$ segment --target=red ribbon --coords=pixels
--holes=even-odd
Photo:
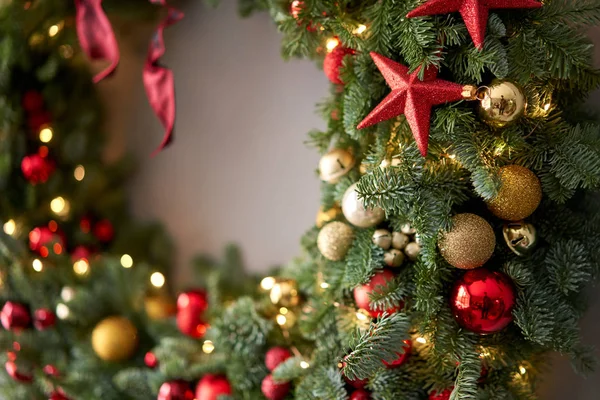
[[[79,41],[82,49],[92,61],[105,60],[111,62],[107,68],[96,75],[93,80],[96,83],[113,73],[118,65],[120,57],[118,45],[111,24],[101,6],[102,0],[75,0],[76,12],[76,24]]]
[[[164,20],[160,23],[151,40],[145,65],[143,71],[143,79],[148,99],[150,104],[165,130],[162,142],[152,155],[155,155],[171,142],[174,127],[176,110],[175,99],[174,78],[171,70],[160,65],[159,60],[165,54],[165,49],[163,33],[166,28],[174,24],[182,19],[185,14],[167,5],[165,0],[148,0],[152,3],[159,4],[167,8],[168,13]]]

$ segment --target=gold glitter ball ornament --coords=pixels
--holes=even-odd
[[[355,163],[354,156],[348,151],[341,149],[334,149],[321,157],[319,164],[320,178],[324,181],[331,184],[335,184],[354,167]]]
[[[300,296],[296,281],[292,279],[279,278],[275,278],[273,286],[269,291],[269,297],[272,304],[278,307],[296,307],[300,302]]]
[[[488,222],[484,219],[474,214],[466,213],[455,215],[452,219],[452,227],[450,231],[444,232],[440,235],[438,242],[438,246],[442,255],[448,263],[457,268],[464,269],[473,269],[481,266],[489,260],[493,253],[496,241],[494,231]]]
[[[484,87],[480,92],[481,95],[479,109],[479,113],[480,117],[485,123],[494,128],[502,128],[510,125],[516,122],[524,113],[527,105],[526,98],[522,90],[517,84],[507,80],[494,80],[488,87]]]
[[[519,256],[525,256],[531,253],[536,246],[538,238],[536,230],[532,224],[523,221],[519,222],[513,222],[505,224],[503,228],[503,234],[506,244],[513,252]]]
[[[510,165],[501,168],[500,173],[501,186],[497,196],[492,200],[487,202],[488,207],[494,215],[501,219],[511,221],[519,221],[524,219],[531,215],[538,207],[542,198],[542,190],[540,181],[536,175],[531,171],[524,167],[516,165]]]
[[[374,232],[372,239],[373,243],[384,250],[388,250],[392,244],[392,237],[393,239],[392,233],[385,229],[379,229]]]
[[[345,217],[352,225],[362,228],[368,228],[376,226],[384,220],[385,216],[385,211],[378,207],[370,208],[366,208],[362,200],[358,198],[357,185],[356,183],[347,188],[342,200],[342,210]]]
[[[352,228],[348,224],[338,221],[334,221],[324,226],[318,234],[317,245],[322,255],[326,258],[332,261],[339,261],[344,259],[354,240],[354,233]]]
[[[338,218],[342,215],[342,211],[339,205],[335,204],[331,209],[325,210],[322,206],[319,210],[316,217],[316,226],[321,229],[325,224],[334,220]]]
[[[92,346],[96,355],[104,361],[117,362],[123,361],[129,359],[135,351],[138,341],[138,332],[136,328],[128,319],[118,316],[111,316],[103,320],[97,324],[92,333]]]

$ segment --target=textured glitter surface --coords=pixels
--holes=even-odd
[[[361,129],[395,117],[404,113],[410,126],[416,142],[423,157],[427,154],[430,127],[431,107],[451,101],[462,100],[463,85],[435,78],[438,72],[432,69],[426,72],[423,82],[418,78],[419,70],[409,74],[409,68],[372,51],[371,56],[388,84],[393,91],[357,126]]]
[[[533,0],[429,0],[406,15],[410,18],[416,17],[457,12],[460,13],[476,47],[481,50],[483,47],[488,19],[490,9],[498,9],[539,8],[543,6],[541,2]]]
[[[542,191],[540,182],[536,175],[531,171],[524,167],[516,165],[504,166],[500,171],[500,177],[502,184],[498,194],[495,198],[487,203],[490,210],[499,218],[510,221],[519,221],[528,217],[536,210],[540,203],[542,196]]]
[[[496,241],[494,231],[488,222],[484,219],[474,214],[466,213],[454,216],[452,220],[453,224],[451,230],[442,234],[438,243],[439,248],[442,255],[446,260],[450,264],[457,268],[464,269],[471,269],[479,267],[486,263],[492,255],[494,250]]]
[[[317,240],[318,247],[322,255],[326,258],[332,261],[339,261],[344,259],[353,241],[354,237],[353,231],[351,227],[343,222],[335,221],[324,226],[319,233]]]

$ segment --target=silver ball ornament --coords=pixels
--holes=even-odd
[[[366,208],[363,201],[358,197],[357,184],[355,183],[348,188],[345,193],[342,200],[342,211],[346,219],[353,225],[362,228],[368,228],[376,226],[384,220],[385,216],[385,211],[379,207],[375,207],[371,209]]]

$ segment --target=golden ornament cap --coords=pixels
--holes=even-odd
[[[340,261],[344,259],[354,240],[354,233],[352,228],[346,223],[338,221],[334,221],[324,226],[319,233],[317,239],[317,246],[322,255],[326,258],[332,261]]]
[[[519,256],[525,256],[532,253],[537,243],[538,239],[537,232],[535,228],[532,224],[522,221],[518,222],[512,222],[503,225],[503,234],[506,244],[513,252]]]
[[[479,114],[481,119],[487,124],[495,128],[502,128],[511,125],[524,115],[527,104],[527,101],[523,91],[518,84],[508,80],[494,80],[489,86],[480,88],[480,97]]]
[[[481,217],[470,213],[456,214],[452,219],[452,228],[448,231],[441,234],[438,242],[438,246],[442,255],[447,262],[456,268],[465,269],[473,269],[481,266],[487,262],[492,256],[496,242],[494,231],[488,222]]]
[[[358,197],[357,186],[357,182],[348,188],[345,193],[342,200],[342,211],[346,219],[353,225],[362,228],[368,228],[376,226],[384,220],[385,216],[385,212],[382,208],[376,207],[368,209],[365,207],[364,202]]]
[[[354,167],[356,161],[353,155],[345,149],[333,149],[321,157],[319,164],[320,178],[324,181],[331,184],[335,184]]]
[[[524,167],[517,165],[508,165],[500,169],[500,173],[501,187],[496,197],[487,203],[488,207],[493,214],[501,219],[511,221],[520,221],[530,216],[536,210],[540,203],[542,198],[542,189],[540,181],[536,175],[530,170]]]
[[[132,356],[136,349],[138,341],[138,332],[136,327],[126,318],[118,316],[111,316],[99,322],[93,330],[91,340],[94,351],[98,357],[105,361],[116,362],[127,360]]]

